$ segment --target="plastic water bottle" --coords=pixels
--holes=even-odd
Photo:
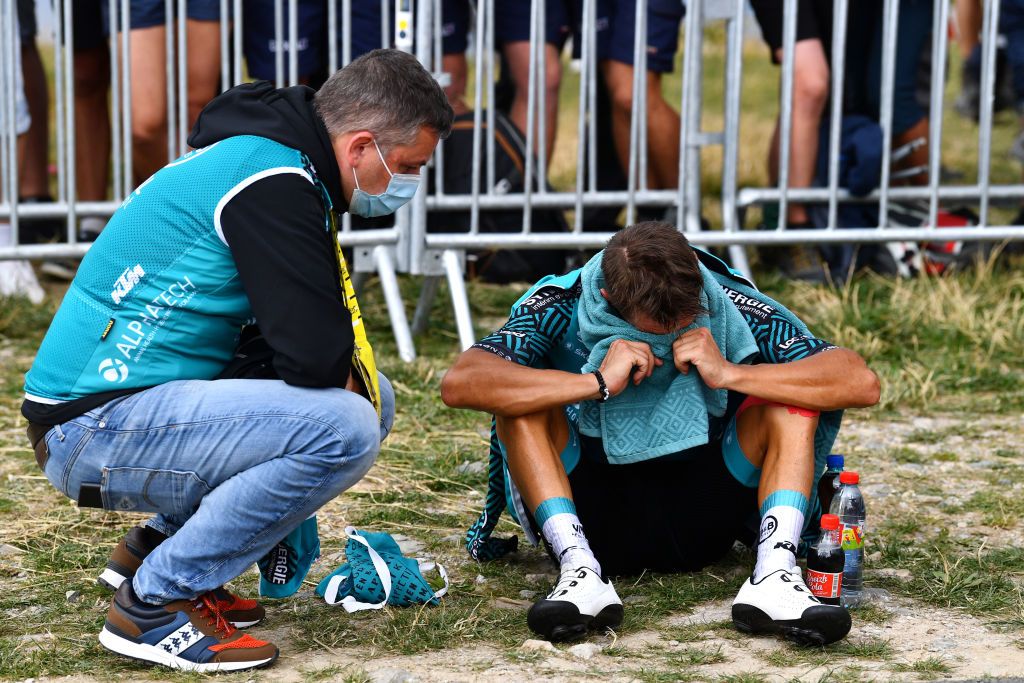
[[[806,583],[811,592],[824,604],[839,605],[845,560],[841,544],[840,522],[838,516],[831,514],[824,514],[821,519],[821,531],[817,544],[811,547],[807,560]]]
[[[818,486],[818,496],[822,511],[827,514],[830,510],[835,491],[839,488],[839,476],[843,470],[844,466],[844,456],[841,454],[832,454],[827,457],[826,470],[819,479]]]
[[[844,554],[844,564],[841,595],[841,605],[849,608],[859,606],[862,600],[865,521],[865,503],[858,485],[859,481],[858,473],[850,471],[840,473],[840,487],[833,499],[830,512],[838,517],[841,527],[841,543]]]

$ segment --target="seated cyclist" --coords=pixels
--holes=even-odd
[[[800,320],[713,256],[691,248],[682,234],[667,223],[647,222],[622,229],[583,269],[539,281],[513,306],[509,321],[461,355],[442,381],[442,397],[447,405],[493,413],[490,486],[485,512],[467,535],[467,548],[476,559],[489,560],[513,550],[516,540],[489,537],[506,506],[532,542],[541,537],[560,566],[559,582],[527,613],[530,629],[551,640],[579,639],[591,629],[617,627],[623,618],[623,605],[607,576],[653,571],[697,571],[722,558],[759,518],[756,565],[733,603],[733,623],[744,632],[777,634],[799,643],[820,645],[841,639],[850,631],[850,616],[843,607],[822,604],[808,591],[795,560],[802,534],[813,536],[821,512],[813,486],[836,436],[843,408],[872,406],[879,398],[879,381],[858,354],[814,337]]]

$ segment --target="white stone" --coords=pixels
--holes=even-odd
[[[557,653],[557,650],[551,642],[543,640],[532,639],[528,639],[518,648],[523,651],[532,651],[550,653]]]
[[[593,643],[583,643],[572,646],[568,650],[569,654],[579,659],[588,660],[602,651],[602,647]]]

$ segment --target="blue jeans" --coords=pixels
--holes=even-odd
[[[132,583],[141,600],[157,604],[193,598],[237,577],[316,510],[360,480],[371,466],[394,419],[394,394],[389,382],[381,374],[382,418],[365,398],[343,389],[296,387],[277,380],[173,381],[105,404],[48,431],[46,440],[49,456],[44,472],[53,485],[75,500],[83,483],[99,484],[105,510],[160,513],[146,524],[170,536],[144,560]]]

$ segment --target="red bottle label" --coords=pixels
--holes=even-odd
[[[830,573],[817,571],[809,568],[806,572],[806,582],[812,594],[819,598],[836,598],[840,595],[842,579],[842,573]]]

